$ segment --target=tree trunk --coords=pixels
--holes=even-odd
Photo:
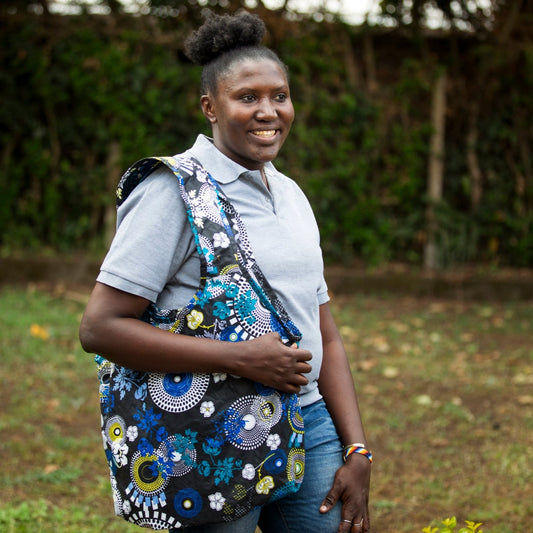
[[[369,93],[372,94],[377,90],[378,86],[376,71],[376,63],[375,58],[373,41],[371,36],[366,32],[363,39],[364,59],[366,71],[367,83],[367,88]]]
[[[358,68],[351,40],[347,32],[343,31],[340,35],[340,37],[345,56],[345,61],[347,77],[350,89],[357,88],[360,84],[360,77]]]
[[[434,83],[432,99],[431,121],[433,130],[430,143],[430,150],[428,168],[428,182],[427,186],[428,200],[428,206],[426,214],[427,230],[427,239],[424,254],[424,268],[429,269],[435,269],[438,263],[436,237],[438,228],[434,210],[435,207],[442,199],[445,142],[446,87],[447,83],[446,74],[443,69]]]
[[[473,104],[473,108],[468,128],[466,141],[467,161],[471,182],[471,210],[475,213],[481,202],[483,187],[483,178],[477,154],[477,144],[478,134],[477,119],[478,115],[477,104]]]

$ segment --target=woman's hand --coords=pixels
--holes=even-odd
[[[349,456],[345,464],[337,470],[333,485],[324,500],[320,508],[320,513],[327,513],[339,499],[342,503],[341,522],[338,529],[338,533],[370,533],[370,525],[368,503],[369,498],[368,489],[370,481],[371,464],[366,457],[354,453]]]
[[[288,347],[283,344],[278,333],[269,333],[252,340],[236,344],[235,347],[240,354],[236,361],[236,368],[234,373],[241,376],[274,388],[287,393],[298,393],[301,387],[307,384],[308,380],[303,374],[311,372],[311,366],[308,362],[312,357],[310,352],[299,348],[295,345]]]
[[[342,341],[328,305],[324,303],[320,308],[321,330],[323,341],[323,362],[319,379],[319,389],[323,396],[341,441],[343,444],[367,442],[362,423],[351,371]],[[338,533],[368,533],[370,529],[369,513],[368,506],[371,464],[367,457],[353,452],[348,457],[344,465],[337,470],[333,485],[320,508],[320,512],[328,512],[338,500],[342,502],[341,522],[338,529]]]
[[[311,358],[310,351],[284,346],[278,333],[270,333],[249,341],[231,342],[181,335],[155,328],[139,319],[149,303],[144,299],[97,282],[87,306],[80,328],[80,338],[83,347],[87,352],[97,353],[118,364],[141,371],[164,372],[189,372],[228,373],[248,378],[287,393],[297,393],[308,381],[304,374],[312,370],[308,362]]]

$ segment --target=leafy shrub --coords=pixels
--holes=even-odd
[[[533,263],[533,181],[531,177],[531,95],[533,91],[533,46],[519,40],[510,47],[467,36],[450,46],[447,37],[412,39],[389,31],[384,39],[376,29],[308,20],[291,21],[274,12],[262,13],[270,30],[270,43],[289,65],[297,120],[277,163],[281,170],[298,181],[310,199],[318,219],[327,260],[349,262],[356,256],[373,265],[394,259],[420,264],[427,236],[425,227],[428,144],[431,133],[431,90],[434,73],[447,64],[451,73],[447,107],[444,200],[438,211],[439,229],[437,240],[441,267],[480,260],[504,265],[527,266]],[[202,19],[201,10],[165,19],[152,16],[74,16],[0,15],[0,82],[4,94],[0,106],[0,192],[0,246],[7,249],[45,246],[60,250],[89,249],[102,242],[113,207],[113,190],[121,172],[142,156],[178,153],[189,146],[199,131],[209,132],[198,103],[199,70],[183,58],[183,38]],[[479,136],[475,148],[484,193],[479,205],[471,206],[472,185],[466,147],[466,133],[474,122]],[[369,68],[376,69],[374,84],[369,83]],[[373,48],[373,66],[366,51]],[[460,58],[452,53],[460,45]]]
[[[461,527],[460,529],[456,529],[457,525],[457,521],[455,517],[446,518],[446,519],[442,521],[443,527],[432,527],[430,526],[423,528],[422,533],[483,533],[483,529],[480,529],[482,523],[476,523],[472,521],[465,521],[467,527]]]

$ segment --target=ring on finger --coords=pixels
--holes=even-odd
[[[353,525],[352,521],[344,519],[343,518],[342,522],[348,523],[352,525]]]
[[[361,518],[361,521],[356,523],[354,522],[352,522],[352,525],[358,527],[362,527],[364,522],[364,518]]]

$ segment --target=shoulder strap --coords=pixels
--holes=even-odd
[[[290,318],[286,310],[257,264],[249,246],[244,247],[240,244],[248,241],[245,228],[238,213],[220,188],[217,182],[195,158],[179,156],[177,157],[152,157],[141,160],[130,167],[120,181],[117,191],[117,206],[121,205],[134,188],[157,168],[163,164],[171,170],[178,180],[181,194],[186,206],[189,220],[194,236],[198,252],[202,260],[202,278],[216,276],[225,268],[231,265],[238,265],[263,305],[282,325],[291,343],[301,341],[301,334]],[[234,233],[232,219],[238,222],[239,234]],[[215,249],[209,244],[218,241],[220,245]]]

